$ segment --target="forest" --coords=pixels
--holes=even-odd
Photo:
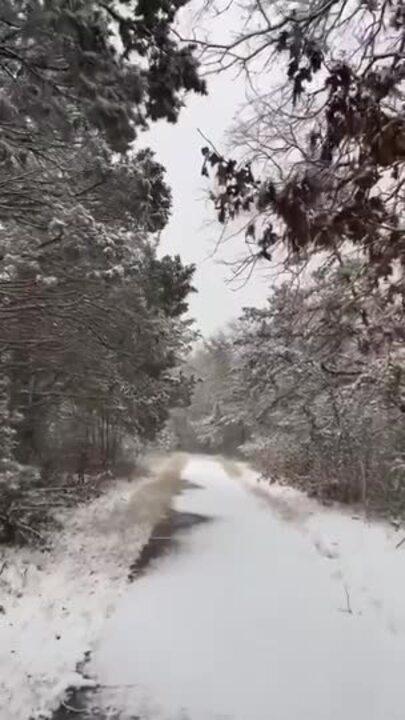
[[[236,3],[210,0],[200,3],[193,35],[187,38],[176,19],[189,0],[2,0],[0,18],[0,542],[39,540],[50,510],[91,492],[93,475],[126,472],[141,448],[157,441],[188,449],[242,454],[268,477],[296,484],[317,496],[351,502],[400,515],[405,510],[405,303],[404,162],[405,152],[404,87],[405,7],[402,0],[310,0],[306,3],[247,0],[237,4],[243,23],[220,40],[214,25],[235,10]],[[243,75],[247,92],[225,148],[217,148],[208,137],[202,151],[202,176],[218,225],[217,256],[224,241],[241,238],[244,250],[229,269],[234,281],[255,282],[257,268],[269,268],[268,299],[259,307],[249,307],[222,332],[198,345],[198,328],[187,313],[195,268],[159,251],[160,237],[171,216],[171,195],[159,157],[139,143],[141,133],[158,121],[176,122],[189,93],[205,96],[212,75],[226,73]]]
[[[114,2],[4,0],[0,14],[0,224],[0,541],[37,541],[49,510],[74,501],[88,490],[85,475],[129,469],[140,445],[152,441],[163,425],[171,406],[187,401],[191,387],[178,370],[195,333],[186,314],[194,269],[175,257],[158,255],[159,235],[170,217],[171,197],[164,170],[152,151],[135,146],[140,132],[159,119],[175,123],[185,90],[205,94],[205,82],[199,78],[192,47],[174,42],[170,31],[179,3],[126,2],[122,17]]]
[[[230,131],[227,153],[209,140],[203,148],[202,175],[207,178],[210,197],[222,229],[217,247],[243,237],[245,249],[230,267],[231,279],[239,283],[254,282],[258,270],[269,267],[269,296],[263,307],[247,307],[240,318],[200,348],[190,362],[189,373],[200,379],[189,411],[175,411],[172,422],[175,434],[192,447],[243,454],[269,478],[289,482],[325,499],[361,504],[367,508],[401,516],[405,508],[405,293],[404,168],[405,150],[404,89],[405,7],[403,1],[312,0],[308,3],[247,1],[237,5],[243,9],[243,30],[217,42],[202,32],[196,39],[209,72],[241,74],[245,79],[246,98],[241,97],[241,110]],[[233,11],[236,3],[205,3],[213,24]]]
[[[405,0],[0,0],[0,720],[403,720],[405,647]]]

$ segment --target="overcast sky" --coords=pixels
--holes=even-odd
[[[244,81],[224,75],[209,79],[209,96],[204,99],[190,94],[176,126],[159,122],[144,138],[156,152],[157,158],[167,168],[167,178],[173,193],[173,217],[162,237],[161,253],[179,253],[184,262],[197,264],[195,283],[199,293],[191,300],[191,312],[204,335],[208,335],[239,315],[243,306],[260,304],[264,301],[268,292],[268,284],[256,274],[245,286],[240,289],[226,282],[230,277],[230,268],[224,266],[221,261],[239,257],[243,251],[243,241],[239,239],[222,248],[212,258],[212,252],[218,239],[220,229],[206,197],[208,183],[200,174],[202,163],[201,148],[204,142],[198,133],[198,127],[218,148],[224,148],[224,134],[231,124],[244,98]]]

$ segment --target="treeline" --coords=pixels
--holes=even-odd
[[[246,309],[241,319],[195,354],[190,372],[200,379],[190,412],[177,411],[172,424],[182,443],[215,451],[244,452],[269,478],[280,478],[321,496],[403,515],[405,499],[405,298],[404,163],[405,158],[404,79],[405,6],[403,0],[310,0],[304,3],[243,0],[238,4],[245,23],[231,36],[224,31],[220,42],[209,33],[197,35],[210,71],[232,70],[244,77],[247,100],[233,123],[227,157],[207,139],[203,152],[202,174],[209,178],[210,194],[222,231],[218,245],[242,234],[245,250],[230,269],[238,282],[253,282],[256,266],[265,267],[276,285],[265,307]],[[205,5],[211,25],[232,16],[236,3],[209,0]]]
[[[367,295],[367,316],[362,315],[365,279],[361,276],[361,264],[347,259],[338,271],[318,270],[305,288],[290,282],[275,288],[265,308],[246,308],[242,317],[225,332],[208,341],[193,357],[190,370],[199,379],[191,408],[176,413],[172,426],[183,444],[214,452],[238,452],[249,459],[268,479],[291,483],[323,499],[334,499],[347,503],[362,503],[366,508],[402,515],[405,511],[405,364],[401,308],[387,306],[379,290]]]
[[[48,509],[76,499],[75,479],[83,483],[86,473],[99,473],[123,463],[130,438],[129,457],[134,458],[136,445],[153,439],[162,428],[171,406],[186,401],[190,386],[177,369],[194,334],[185,315],[192,286],[193,266],[184,266],[178,257],[158,257],[158,236],[169,219],[171,200],[163,169],[150,150],[133,149],[138,131],[157,119],[176,121],[185,91],[205,92],[190,45],[177,46],[170,31],[178,3],[127,1],[124,8],[110,0],[51,0],[4,0],[0,18],[0,541],[39,539],[39,526]]]

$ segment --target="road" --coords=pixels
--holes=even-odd
[[[109,621],[93,657],[91,669],[102,685],[99,704],[116,708],[116,713],[105,716],[149,720],[338,720],[403,720],[405,694],[402,688],[405,653],[403,638],[393,637],[372,615],[346,612],[341,584],[336,578],[334,559],[319,553],[307,537],[219,461],[193,457],[183,473],[189,484],[174,502],[176,512],[203,516],[208,520],[180,530],[174,544],[168,546],[162,534],[161,540],[167,552],[152,560],[145,571],[134,582]]]

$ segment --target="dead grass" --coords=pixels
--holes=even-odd
[[[233,478],[242,477],[243,471],[241,464],[231,459],[221,456],[217,458],[224,470],[228,475],[228,476]]]
[[[280,516],[284,520],[288,522],[299,523],[304,523],[310,515],[312,513],[307,506],[308,501],[305,495],[300,498],[301,502],[297,502],[297,498],[293,501],[287,498],[281,496],[276,493],[270,493],[259,485],[258,487],[252,488],[253,493],[270,506],[272,510]]]
[[[187,456],[179,453],[176,453],[169,458],[158,463],[155,470],[149,482],[144,484],[130,501],[128,511],[134,522],[141,524],[146,523],[157,523],[165,514],[170,504],[172,497],[180,491],[181,487],[181,475],[187,460]]]
[[[93,531],[101,535],[125,534],[133,531],[135,527],[152,527],[166,514],[172,498],[181,488],[181,473],[187,461],[187,456],[178,453],[164,458],[148,458],[148,475],[144,480],[134,484],[127,480],[117,484],[106,494],[101,497],[94,505]]]

